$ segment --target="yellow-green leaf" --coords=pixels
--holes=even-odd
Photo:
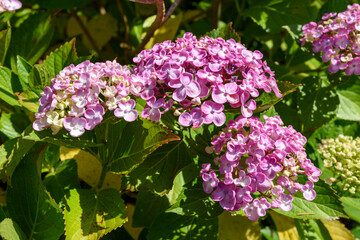
[[[354,238],[349,229],[346,228],[344,224],[337,220],[321,220],[329,232],[330,235],[333,240],[353,240]]]
[[[261,239],[260,226],[258,221],[253,221],[249,220],[246,216],[233,216],[228,212],[225,211],[218,217],[219,221],[219,239],[224,240],[243,239],[250,240],[254,240]]]
[[[173,14],[168,20],[168,21],[155,31],[154,35],[148,42],[145,46],[145,49],[149,49],[152,48],[155,43],[159,43],[168,40],[173,40],[177,32],[183,17],[183,13],[182,12],[175,16]]]
[[[277,213],[273,211],[269,211],[277,229],[278,235],[280,240],[300,240],[299,235],[297,231],[294,219],[291,218]]]

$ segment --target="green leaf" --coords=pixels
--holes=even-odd
[[[12,37],[9,51],[10,61],[13,70],[17,68],[17,55],[21,56],[27,61],[31,64],[35,64],[48,48],[51,41],[54,30],[54,25],[51,20],[51,12],[39,12],[32,15],[22,23],[19,27],[15,29]]]
[[[312,4],[311,0],[300,1],[288,1],[284,0],[274,1],[261,0],[259,1],[254,1],[243,13],[245,17],[251,17],[253,21],[263,28],[266,31],[272,33],[278,33],[282,30],[282,26],[299,24],[303,25],[313,20],[317,15],[317,9],[315,4]]]
[[[50,54],[44,61],[42,65],[43,66],[48,70],[50,78],[55,78],[58,73],[64,68],[77,60],[77,56],[75,46],[75,39],[74,39],[69,42],[67,42],[51,53]],[[50,85],[50,81],[42,84],[46,86]]]
[[[12,120],[12,117],[14,121],[15,119],[14,118],[16,115],[14,114],[6,113],[2,113],[1,117],[0,118],[0,132],[5,135],[8,139],[19,137],[21,132],[18,132],[15,128],[15,126]],[[21,114],[17,114],[17,117],[20,115],[20,120],[21,119],[23,119],[21,115],[23,114]]]
[[[339,86],[337,92],[340,102],[339,108],[337,113],[337,117],[341,119],[355,121],[360,121],[360,83],[358,77],[351,77],[349,81],[344,84]]]
[[[188,148],[188,153],[189,151],[190,156],[194,156],[193,160],[196,164],[201,165],[201,163],[208,163],[213,161],[213,157],[209,154],[204,151],[206,147],[211,145],[211,141],[213,137],[213,135],[218,133],[220,130],[220,128],[216,128],[213,123],[210,125],[203,125],[200,127],[196,129],[189,128],[185,129],[183,129],[183,140]]]
[[[192,182],[185,185],[174,206],[167,210],[167,212],[171,212],[176,213],[181,215],[196,216],[203,218],[210,218],[215,217],[221,214],[223,210],[219,203],[212,200],[211,195],[204,192],[202,185],[203,180],[199,177]]]
[[[21,82],[22,82],[28,85],[29,87],[29,77],[30,73],[33,69],[33,66],[26,61],[25,59],[18,55],[17,56],[17,69],[18,76]],[[26,89],[25,87],[24,89]]]
[[[58,134],[54,135],[52,133],[51,129],[49,128],[39,132],[32,129],[32,125],[25,130],[23,139],[28,140],[44,142],[52,143],[52,144],[65,146],[66,147],[73,148],[75,147],[83,149],[83,148],[98,147],[104,145],[102,144],[93,142],[93,141],[87,139],[91,139],[92,132],[85,132],[81,137],[75,138],[70,136],[68,132],[64,129],[60,130]]]
[[[44,88],[45,86],[49,86],[51,83],[51,72],[43,65],[36,64],[30,73],[29,76],[29,84],[31,88],[40,86]]]
[[[20,106],[18,102],[18,100],[14,92],[21,92],[23,89],[18,77],[13,73],[12,73],[10,69],[4,67],[0,67],[0,98],[6,102],[7,103],[13,106]]]
[[[54,172],[48,173],[44,179],[44,184],[46,188],[57,203],[59,203],[69,190],[75,188],[79,188],[80,186],[78,178],[76,161],[73,159],[69,159],[59,163],[54,169]]]
[[[295,91],[301,85],[299,84],[295,84],[285,81],[277,81],[277,84],[281,94],[282,94],[282,98],[277,98],[274,93],[274,92],[267,93],[265,92],[261,93],[259,97],[255,99],[257,106],[255,112],[260,112],[266,110],[280,101],[287,95]]]
[[[7,159],[6,172],[7,176],[11,179],[14,172],[20,162],[24,156],[25,155],[31,150],[35,143],[34,141],[26,140],[25,140],[20,137],[19,139],[18,137],[16,142],[12,147],[11,153]]]
[[[66,235],[68,239],[78,239],[82,238],[93,239],[97,239],[117,228],[122,226],[127,220],[125,206],[122,200],[119,192],[114,189],[106,189],[98,193],[91,189],[71,189],[66,196],[65,208],[64,213]]]
[[[301,112],[300,119],[301,117],[302,127],[304,132],[311,132],[315,130],[331,120],[335,117],[339,99],[335,91],[332,87],[322,87],[318,85],[318,80],[314,77],[309,77],[304,80],[303,85],[299,89],[299,108]]]
[[[218,38],[222,38],[226,40],[230,39],[234,39],[236,42],[240,42],[240,37],[238,33],[234,30],[232,26],[232,21],[225,26],[218,29],[215,29],[205,34],[205,36],[208,36],[215,39]]]
[[[61,211],[55,202],[46,191],[37,172],[36,159],[37,161],[37,153],[33,152],[28,154],[18,166],[13,174],[12,185],[7,188],[7,197],[6,195],[8,213],[12,220],[16,222],[23,231],[27,237],[26,239],[37,239],[56,240],[64,233],[64,225]]]
[[[189,154],[186,146],[183,141],[176,141],[162,146],[157,149],[152,153],[135,169],[128,175],[124,176],[122,183],[124,185],[130,185],[134,186],[137,190],[144,191],[151,191],[155,193],[162,194],[165,192],[169,191],[172,187],[174,179],[178,171],[179,171],[187,165],[192,163],[192,159]]]
[[[24,107],[28,110],[34,113],[37,113],[40,105],[39,100],[42,97],[41,94],[43,92],[44,88],[42,87],[31,87],[23,92],[16,94],[18,101],[19,104]]]
[[[43,166],[51,168],[55,168],[59,163],[60,159],[60,146],[53,144],[48,144],[46,149],[43,164]]]
[[[153,194],[149,192],[139,192],[138,196],[137,197],[135,209],[133,216],[133,222],[132,226],[136,228],[137,227],[144,227],[149,228],[154,221],[158,215],[165,211],[169,206],[169,202],[167,198],[165,196],[163,197]]]
[[[207,220],[193,216],[183,216],[172,213],[162,213],[157,217],[155,221],[149,229],[149,233],[147,237],[148,240],[153,240],[190,239],[206,239],[208,240],[213,239],[217,239],[218,231],[218,219],[216,218],[211,219]]]
[[[27,236],[25,234],[18,225],[18,224],[11,219],[7,218],[0,223],[0,235],[3,239],[8,240],[23,240],[27,239]]]
[[[341,197],[340,200],[341,201],[345,211],[349,216],[352,219],[360,223],[360,200],[359,198]]]
[[[0,13],[0,28],[3,29],[8,26],[8,22],[11,18],[14,15],[15,11],[11,12],[7,11],[3,11],[5,12]]]
[[[275,209],[274,211],[293,218],[310,219],[326,219],[331,220],[336,219],[340,217],[347,217],[342,207],[341,208],[341,203],[334,191],[326,184],[321,180],[313,185],[315,185],[314,189],[316,193],[316,198],[312,201],[308,201],[303,198],[301,192],[297,192],[292,203],[292,210],[288,212],[283,211],[279,209]]]
[[[112,156],[110,156],[108,166],[110,171],[117,172],[128,173],[136,167],[154,150],[162,145],[172,141],[180,140],[180,138],[169,130],[159,124],[143,119],[138,119],[135,121],[127,124],[121,134],[116,133],[118,137],[111,138],[111,141],[116,144]],[[131,138],[128,136],[134,136]]]
[[[265,111],[260,114],[260,120],[263,122],[265,122],[264,116],[271,117],[277,116],[279,115],[276,111],[274,106],[272,106],[267,110]]]
[[[11,38],[11,28],[8,28],[8,29],[1,31],[0,32],[0,64],[3,65],[4,65],[5,58],[10,44]]]
[[[328,231],[324,225],[320,220],[304,220],[294,219],[300,239],[314,239],[325,240],[332,239]]]

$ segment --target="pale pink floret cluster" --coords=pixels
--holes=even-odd
[[[255,98],[259,96],[259,91],[274,92],[277,97],[281,97],[274,75],[266,63],[261,60],[263,56],[259,51],[249,51],[241,44],[232,39],[226,40],[219,38],[203,37],[198,40],[190,33],[185,33],[182,38],[178,38],[175,42],[167,41],[157,44],[151,50],[144,50],[133,60],[137,65],[134,69],[135,76],[133,83],[138,90],[138,96],[147,101],[145,108],[141,115],[142,117],[157,121],[160,119],[161,115],[171,109],[175,116],[179,116],[179,123],[184,127],[192,126],[196,128],[204,124],[209,124],[213,123],[217,126],[222,126],[226,120],[224,109],[226,105],[235,108],[240,108],[242,116],[251,117],[256,107]]]
[[[314,52],[322,52],[322,60],[326,62],[330,61],[329,71],[332,73],[336,73],[340,70],[345,70],[346,75],[357,74],[355,75],[360,75],[360,9],[359,4],[348,5],[348,6],[346,11],[339,13],[333,12],[324,14],[321,21],[317,23],[311,22],[302,27],[304,36],[301,40],[304,45],[306,41],[312,43]]]
[[[22,3],[20,1],[16,0],[0,0],[0,12],[8,11],[11,12],[21,8],[22,7]]]
[[[130,73],[126,66],[121,66],[117,62],[93,63],[86,61],[76,66],[71,65],[63,69],[52,81],[51,86],[45,87],[42,96],[39,100],[40,105],[39,112],[35,114],[36,119],[33,124],[33,128],[38,131],[50,127],[55,135],[63,126],[74,137],[79,137],[87,130],[91,130],[103,120],[103,116],[107,110],[113,110],[116,117],[123,118],[129,122],[133,121],[137,118],[138,112],[134,109],[135,102],[130,96],[132,87]]]
[[[241,116],[234,120],[230,120],[226,128],[218,135],[213,138],[211,147],[207,147],[206,151],[216,155],[213,163],[203,164],[200,174],[203,180],[203,188],[206,193],[212,193],[212,199],[219,202],[222,208],[227,211],[237,211],[242,208],[250,220],[256,220],[266,214],[266,210],[272,208],[278,208],[289,212],[292,208],[293,194],[300,190],[304,198],[310,201],[315,198],[314,183],[318,181],[321,171],[307,158],[304,147],[306,138],[290,126],[286,127],[278,116],[272,117],[264,116],[265,124],[255,117],[247,118]],[[307,175],[308,181],[303,185],[297,182],[299,174]]]

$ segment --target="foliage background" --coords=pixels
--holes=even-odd
[[[38,107],[39,93],[61,69],[72,63],[76,64],[88,59],[94,62],[116,59],[120,64],[132,65],[132,59],[142,47],[151,48],[154,43],[181,37],[187,31],[199,36],[207,34],[214,37],[233,38],[252,50],[260,50],[273,71],[285,96],[279,103],[272,95],[264,94],[259,99],[262,111],[272,106],[266,113],[270,115],[279,114],[286,125],[291,125],[308,138],[307,154],[323,171],[322,180],[329,176],[317,151],[317,144],[324,138],[336,138],[340,133],[356,137],[360,134],[360,82],[357,76],[347,77],[340,73],[330,74],[318,54],[314,54],[308,46],[300,47],[301,26],[311,21],[318,21],[325,12],[343,12],[353,1],[325,0],[269,0],[213,0],[181,1],[167,22],[155,31],[154,36],[147,42],[141,42],[156,17],[156,6],[120,0],[51,0],[22,0],[23,8],[15,12],[0,13],[0,161],[1,183],[0,236],[5,239],[99,239],[234,239],[347,239],[360,238],[360,197],[335,192],[321,181],[316,185],[317,197],[313,202],[304,201],[301,197],[295,198],[292,212],[273,211],[258,222],[250,222],[240,211],[236,217],[226,213],[203,192],[199,176],[199,165],[212,160],[203,150],[210,142],[211,136],[219,130],[212,126],[195,130],[181,128],[170,115],[165,115],[160,125],[143,119],[130,123],[109,121],[78,139],[72,139],[62,131],[53,137],[49,131],[33,132],[31,125]],[[174,2],[165,1],[167,10]],[[234,117],[234,113],[228,113],[228,118]]]

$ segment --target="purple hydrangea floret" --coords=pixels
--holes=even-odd
[[[360,75],[360,5],[356,3],[348,6],[346,11],[339,13],[333,12],[324,14],[321,21],[317,23],[311,22],[302,27],[304,37],[300,39],[303,45],[307,42],[312,43],[314,52],[322,52],[322,59],[325,63],[330,61],[329,71],[334,74],[340,70],[345,70],[345,74],[349,75],[353,74]]]
[[[278,208],[289,212],[292,208],[293,195],[300,190],[306,200],[313,201],[317,195],[314,189],[314,182],[318,182],[321,171],[307,158],[304,146],[306,142],[306,138],[291,126],[285,127],[279,116],[271,117],[264,116],[265,124],[255,117],[246,118],[241,116],[234,120],[230,120],[227,125],[219,135],[215,135],[210,145],[205,151],[216,155],[214,163],[203,164],[200,174],[203,180],[203,187],[205,192],[211,194],[213,201],[218,201],[223,209],[227,211],[238,211],[242,208],[250,220],[256,220],[260,217],[265,216],[267,210],[271,208]],[[299,174],[305,175],[308,180],[303,186],[297,181]]]
[[[69,132],[72,137],[80,137],[85,131],[94,129],[96,125],[100,124],[106,111],[113,110],[116,117],[125,119],[125,121],[132,122],[137,118],[138,113],[135,109],[135,101],[130,98],[132,86],[132,79],[129,71],[126,66],[122,66],[115,61],[102,63],[92,63],[88,60],[75,66],[71,65],[64,68],[56,77],[51,80],[51,86],[45,87],[43,93],[41,93],[39,112],[35,114],[36,119],[33,124],[33,128],[38,132],[50,127],[55,135],[63,127]]]
[[[241,44],[232,39],[226,40],[219,38],[203,37],[198,40],[192,33],[185,33],[182,38],[178,38],[175,42],[167,41],[155,44],[151,50],[143,50],[132,60],[136,63],[136,67],[132,69],[134,74],[134,94],[148,102],[141,115],[157,122],[164,113],[171,109],[175,116],[179,116],[180,125],[187,127],[192,125],[193,129],[199,127],[203,124],[214,124],[221,127],[225,122],[224,105],[228,105],[232,108],[239,108],[243,116],[251,117],[256,107],[256,103],[253,98],[259,96],[259,91],[274,92],[277,97],[282,97],[277,86],[274,74],[267,65],[266,61],[261,60],[263,56],[259,51],[249,51]],[[159,110],[163,106],[169,106],[163,110]]]

